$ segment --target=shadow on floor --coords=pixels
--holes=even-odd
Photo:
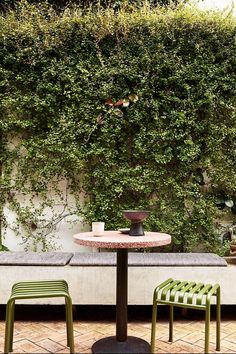
[[[18,304],[16,307],[15,319],[19,321],[35,320],[36,321],[45,321],[52,320],[57,321],[64,320],[65,316],[64,305],[22,305]],[[116,315],[115,310],[115,306],[107,305],[76,305],[74,308],[74,320],[107,321],[114,321]],[[151,321],[152,306],[144,305],[146,306],[138,306],[130,305],[128,308],[128,320],[133,322],[138,321]],[[175,308],[175,320],[204,320],[204,311],[200,311],[189,309],[187,310],[179,308]],[[222,305],[222,320],[235,320],[236,305]],[[168,306],[158,306],[159,315],[158,316],[160,321],[164,321],[168,320]],[[4,320],[6,307],[5,305],[0,305],[0,320]],[[213,304],[212,309],[212,319],[215,319],[215,307]]]

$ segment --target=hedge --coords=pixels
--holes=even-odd
[[[171,248],[175,251],[191,251],[200,245],[206,250],[220,252],[219,229],[221,220],[229,216],[234,223],[236,207],[236,120],[235,109],[236,67],[236,31],[235,20],[216,12],[205,12],[193,7],[180,5],[175,8],[152,8],[146,4],[137,7],[125,6],[115,12],[111,9],[94,8],[82,9],[74,7],[57,15],[48,5],[32,5],[24,1],[16,10],[3,13],[0,18],[0,94],[2,151],[0,156],[2,167],[1,203],[16,212],[17,218],[16,230],[21,230],[26,245],[33,241],[36,250],[40,242],[43,250],[53,247],[53,240],[49,236],[57,223],[66,215],[76,213],[89,223],[95,220],[105,220],[107,230],[128,226],[122,215],[122,209],[147,209],[151,211],[149,219],[145,222],[145,229],[169,232],[173,237]],[[45,208],[52,210],[57,203],[64,205],[63,212],[54,214],[49,222],[45,218]],[[66,196],[58,186],[62,180],[66,185]],[[75,200],[76,208],[68,201],[68,194],[72,194]],[[7,219],[3,212],[2,227],[6,227]],[[57,198],[53,199],[50,193],[55,193]]]
[[[98,4],[102,7],[107,8],[105,7],[110,7],[116,10],[123,6],[124,3],[129,4],[137,4],[142,2],[139,0],[47,0],[47,4],[50,4],[55,10],[60,11],[66,8],[74,5],[78,5],[82,7],[91,6],[97,6]],[[0,10],[7,11],[11,8],[12,9],[16,8],[22,0],[1,0],[0,6]],[[150,3],[153,7],[157,5],[166,6],[175,5],[181,2],[186,2],[189,0],[151,0]],[[34,4],[43,3],[46,1],[32,0],[27,0],[29,4]]]

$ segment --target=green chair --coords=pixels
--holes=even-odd
[[[13,351],[13,340],[14,318],[15,301],[22,299],[49,298],[64,297],[65,299],[66,318],[67,340],[67,346],[70,347],[70,353],[74,353],[74,344],[73,325],[72,302],[68,289],[68,283],[64,280],[51,280],[47,281],[36,281],[18,282],[13,285],[11,295],[7,303],[6,312],[5,340],[4,353],[8,353]]]
[[[210,321],[211,300],[212,296],[216,298],[216,350],[220,352],[220,316],[221,318],[220,309],[220,286],[217,284],[213,286],[209,284],[205,285],[201,283],[177,280],[169,279],[157,286],[154,291],[153,300],[152,320],[151,339],[151,352],[154,353],[156,328],[157,310],[157,304],[162,304],[169,305],[169,341],[173,343],[173,334],[174,306],[185,308],[191,308],[205,311],[205,353],[209,353],[209,343]]]

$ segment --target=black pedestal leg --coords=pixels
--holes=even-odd
[[[128,272],[128,249],[117,249],[117,267],[116,269],[117,273],[116,296],[116,305],[117,303],[116,312],[116,340],[119,342],[123,342],[127,340],[127,294]]]
[[[94,343],[92,347],[92,353],[97,354],[126,354],[130,353],[135,354],[141,354],[150,353],[150,347],[149,343],[142,339],[132,336],[127,336],[127,300],[128,296],[127,292],[128,274],[128,249],[117,249],[117,262],[116,273],[117,277],[116,284],[116,336],[114,336],[103,338]]]

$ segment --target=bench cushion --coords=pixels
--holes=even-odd
[[[142,263],[149,266],[197,266],[195,267],[204,266],[227,266],[227,262],[222,258],[215,254],[209,253],[148,253],[142,254],[132,254],[131,259],[132,265],[137,265],[138,263]]]
[[[11,265],[32,266],[34,265],[39,266],[47,265],[45,266],[63,266],[68,264],[74,253],[60,252],[25,252],[17,251],[15,252],[0,252],[0,265]]]
[[[76,252],[72,258],[71,259],[69,263],[72,266],[115,266],[116,264],[116,253],[114,252],[97,252],[93,253],[81,252]]]
[[[140,253],[130,252],[128,255],[128,262],[129,266],[197,266],[227,266],[227,262],[221,257],[215,254],[209,253]],[[69,262],[70,266],[116,266],[116,252],[108,252],[86,253],[76,252]]]

